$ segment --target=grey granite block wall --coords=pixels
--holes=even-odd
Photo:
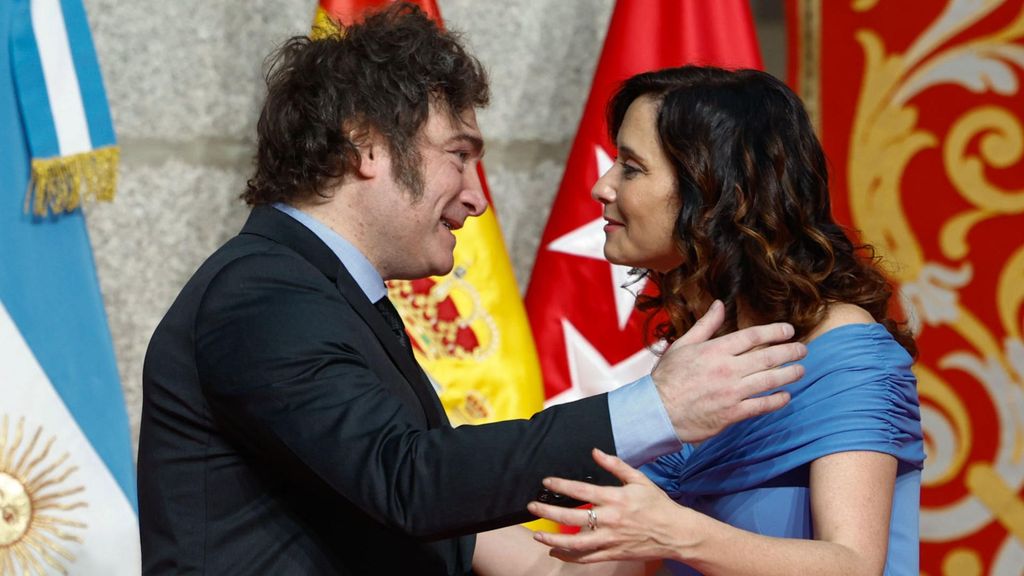
[[[308,32],[316,0],[177,0],[173,2],[110,0],[85,0],[122,151],[117,201],[87,206],[88,223],[135,439],[140,415],[142,362],[150,335],[185,280],[211,251],[239,229],[248,211],[238,199],[249,172],[255,122],[263,90],[262,59],[286,37]],[[492,105],[478,116],[487,141],[486,169],[493,198],[521,288],[525,288],[539,241],[596,67],[614,0],[438,0],[446,25],[460,31],[492,77]],[[753,0],[767,68],[778,75],[783,71],[781,0]]]

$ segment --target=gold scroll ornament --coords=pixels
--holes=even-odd
[[[888,53],[878,32],[864,28],[855,35],[865,54],[865,69],[850,138],[848,165],[849,199],[853,226],[897,267],[887,271],[913,306],[917,332],[926,325],[947,325],[969,346],[944,355],[935,367],[919,363],[917,367],[923,406],[929,457],[924,476],[925,486],[942,484],[964,474],[967,494],[963,500],[942,508],[922,510],[922,539],[952,540],[969,535],[995,518],[1009,533],[1002,549],[1024,544],[1024,505],[1018,496],[1024,477],[1024,350],[1018,318],[1024,296],[1024,245],[1012,250],[998,275],[995,301],[1001,326],[986,326],[958,297],[957,289],[968,284],[973,276],[967,233],[990,218],[1024,214],[1024,190],[1005,190],[985,176],[987,171],[1019,167],[1024,151],[1021,111],[994,105],[981,105],[965,110],[942,136],[919,127],[920,111],[913,99],[931,87],[954,83],[978,95],[990,92],[1005,96],[1019,94],[1024,60],[1024,6],[1010,24],[991,34],[949,42],[1006,2],[953,0],[903,53]],[[970,206],[946,220],[938,238],[942,255],[952,266],[928,260],[903,206],[901,183],[908,164],[918,153],[941,146],[944,171],[951,188]],[[940,377],[943,370],[961,370],[976,379],[987,391],[999,416],[1000,445],[992,462],[969,461],[972,416],[955,389]],[[979,575],[982,564],[974,551],[957,547],[943,561],[944,574]],[[876,8],[880,0],[853,0],[853,9],[864,12]],[[969,151],[969,144],[977,141],[977,152]],[[1000,343],[997,327],[1006,336]]]

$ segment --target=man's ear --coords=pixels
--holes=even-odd
[[[381,168],[383,159],[387,156],[386,148],[383,137],[375,130],[371,128],[349,130],[349,139],[357,148],[359,155],[359,163],[354,168],[354,174],[363,179],[370,179],[377,176]]]

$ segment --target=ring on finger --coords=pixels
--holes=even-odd
[[[598,526],[597,514],[594,508],[590,508],[586,511],[588,512],[587,522],[588,528],[592,531],[596,530]]]

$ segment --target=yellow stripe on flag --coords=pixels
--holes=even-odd
[[[310,38],[314,40],[319,40],[328,37],[338,35],[342,33],[342,28],[332,19],[328,13],[322,6],[318,6],[315,14],[313,23],[310,34]]]
[[[390,283],[390,295],[401,313],[416,347],[416,358],[438,386],[441,399],[453,424],[476,424],[514,418],[526,418],[541,410],[543,403],[540,369],[528,323],[497,221],[492,210],[480,217],[467,220],[464,228],[459,231],[453,272],[445,276],[431,278],[425,290],[421,283],[406,281]]]

